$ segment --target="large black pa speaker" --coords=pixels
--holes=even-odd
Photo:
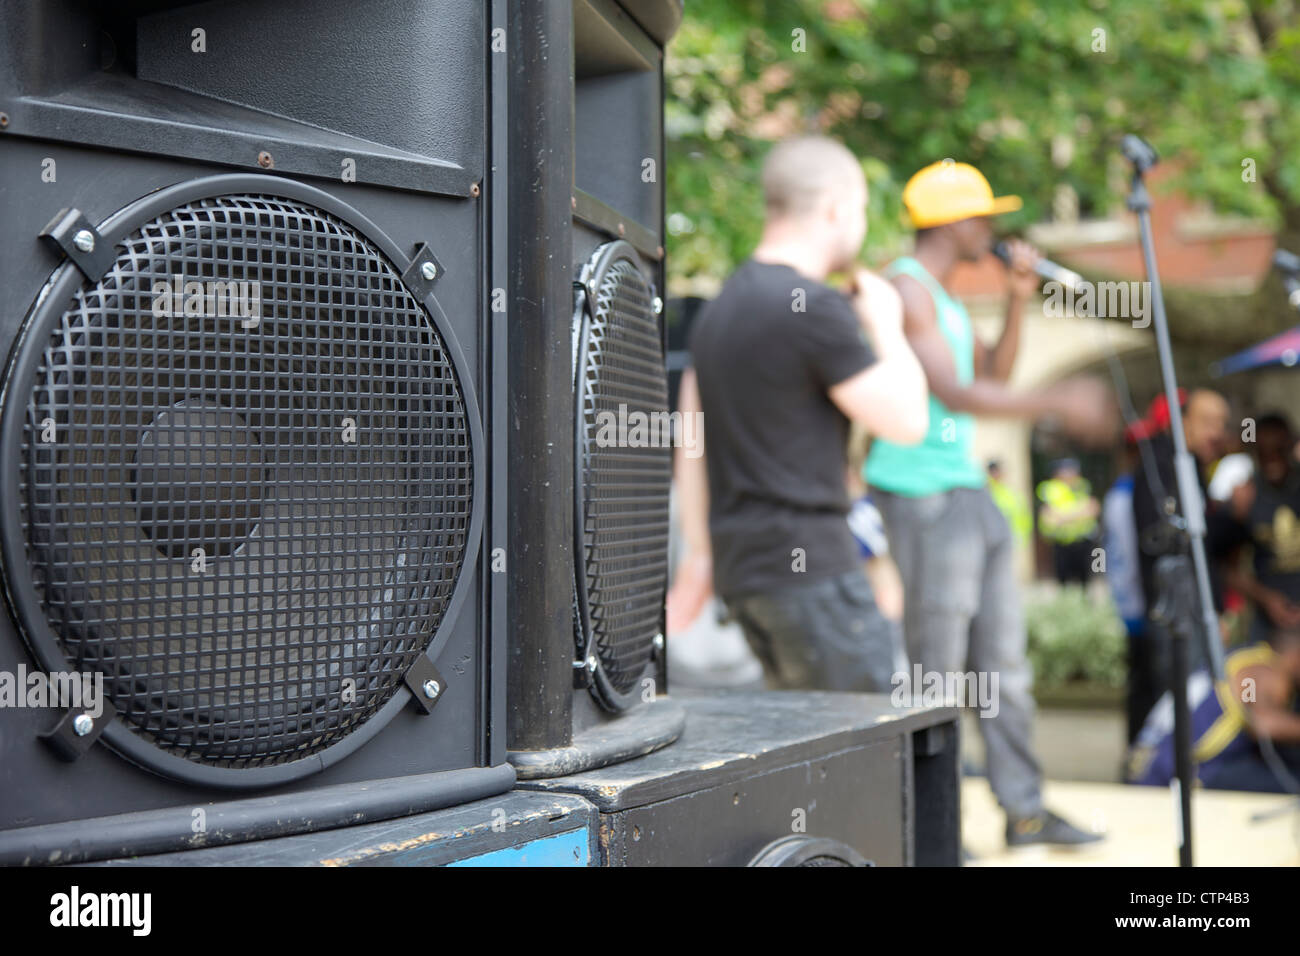
[[[505,178],[508,56],[496,56],[493,9],[456,0],[220,0],[205,3],[0,0],[6,35],[0,43],[0,353],[5,363],[0,409],[0,554],[6,609],[0,620],[0,862],[76,861],[227,843],[423,811],[506,791],[514,784],[503,732],[506,582],[520,570],[492,575],[488,548],[508,540],[505,525],[505,327],[488,320],[505,256]],[[521,428],[558,441],[574,432],[529,410]],[[606,595],[619,572],[615,557],[594,572]],[[622,613],[596,601],[591,620]],[[634,258],[648,288],[650,262]],[[572,579],[560,597],[571,614]]]
[[[510,352],[511,403],[535,413],[510,431],[509,554],[522,566],[510,591],[509,760],[523,778],[545,777],[600,766],[654,750],[677,738],[685,713],[666,696],[664,622],[673,431],[669,410],[663,311],[663,49],[682,18],[680,0],[577,0],[512,6],[511,161],[532,172],[528,191],[510,199],[510,302],[538,304],[528,323],[511,323]],[[564,439],[537,422],[569,423]]]

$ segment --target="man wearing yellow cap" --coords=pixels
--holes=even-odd
[[[904,302],[904,332],[925,371],[930,391],[929,432],[919,445],[907,446],[877,439],[863,471],[877,498],[904,585],[904,629],[910,658],[927,672],[997,674],[1000,706],[980,715],[990,783],[1007,817],[1007,843],[1012,846],[1034,844],[1079,845],[1097,840],[1043,807],[1040,769],[1030,744],[1034,709],[1023,616],[1013,570],[1014,537],[987,489],[985,473],[973,453],[974,414],[1034,419],[1056,415],[1069,430],[1083,435],[1104,433],[1110,414],[1110,397],[1097,382],[1079,379],[1032,391],[1012,391],[1007,384],[1017,352],[1025,303],[1038,287],[1035,249],[1022,242],[1011,241],[1010,292],[1002,333],[990,346],[975,338],[968,313],[949,289],[957,265],[982,260],[993,247],[992,215],[1021,208],[1018,196],[995,197],[987,179],[971,165],[944,160],[920,171],[907,183],[902,198],[917,232],[914,255],[897,260],[886,270]]]

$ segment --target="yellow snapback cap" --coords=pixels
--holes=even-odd
[[[912,176],[903,190],[902,199],[914,227],[925,228],[942,225],[973,217],[995,215],[1020,209],[1023,201],[1017,196],[995,197],[988,181],[976,168],[968,164],[944,160],[926,167]]]

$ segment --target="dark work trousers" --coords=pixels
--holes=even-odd
[[[908,665],[899,624],[886,618],[879,609],[864,570],[858,570],[758,593],[730,597],[724,600],[730,614],[739,624],[752,651],[762,665],[769,689],[804,689],[888,693],[892,690],[894,674],[906,674]]]
[[[1006,521],[985,488],[958,488],[937,494],[914,498],[873,490],[904,586],[905,613],[904,628],[908,656],[928,673],[998,673],[998,706],[995,717],[981,717],[977,722],[984,739],[989,782],[1002,808],[1013,819],[1035,815],[1042,810],[1041,770],[1030,744],[1035,705],[1031,692],[1032,676],[1026,654],[1026,632],[1019,592],[1014,575],[1014,541]]]
[[[1256,749],[1226,758],[1206,776],[1204,784],[1207,788],[1259,792],[1288,793],[1300,776],[1300,748],[1293,746],[1274,746],[1284,774],[1289,774],[1291,781],[1279,775],[1275,767],[1266,761],[1263,755]]]
[[[1052,547],[1053,553],[1055,577],[1060,584],[1076,583],[1086,586],[1092,575],[1093,550],[1096,542],[1086,538],[1067,543],[1054,542]]]

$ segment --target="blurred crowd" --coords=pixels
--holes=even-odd
[[[1204,516],[1210,587],[1221,630],[1210,637],[1227,648],[1224,682],[1218,687],[1210,677],[1206,646],[1198,640],[1190,643],[1191,676],[1188,689],[1194,756],[1201,783],[1217,788],[1278,791],[1292,789],[1299,762],[1300,718],[1293,709],[1300,668],[1295,636],[1300,624],[1300,552],[1300,473],[1295,432],[1282,412],[1256,412],[1237,418],[1222,395],[1208,388],[1179,393],[1183,437],[1195,464]],[[1167,784],[1173,772],[1170,634],[1154,611],[1159,597],[1154,564],[1160,554],[1185,549],[1185,526],[1175,516],[1185,514],[1176,484],[1170,408],[1162,395],[1152,402],[1145,418],[1125,429],[1127,468],[1107,494],[1103,509],[1107,579],[1128,635],[1129,675],[1126,715],[1131,752],[1128,773],[1133,782]],[[1267,738],[1269,762],[1259,750],[1259,737]]]

